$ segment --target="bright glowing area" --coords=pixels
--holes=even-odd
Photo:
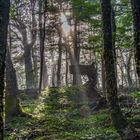
[[[62,24],[61,28],[62,26],[62,30],[65,36],[69,36],[70,32],[71,29],[69,25],[66,17],[64,13],[61,13],[60,19],[61,19]]]

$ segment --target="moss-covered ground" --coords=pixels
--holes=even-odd
[[[72,88],[47,88],[39,98],[40,99],[31,99],[26,95],[21,95],[21,104],[25,112],[31,114],[33,117],[22,117],[18,116],[11,118],[9,122],[6,123],[5,140],[120,140],[120,138],[112,124],[110,115],[107,109],[101,110],[95,112],[91,112],[85,104],[77,108],[77,103],[80,97],[78,89]],[[140,117],[140,110],[135,110],[134,116],[129,117],[130,122],[136,123],[138,125],[138,121]]]

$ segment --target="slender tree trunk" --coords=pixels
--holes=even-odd
[[[26,44],[24,47],[24,55],[25,67],[26,81],[26,88],[29,89],[33,89],[34,87],[34,81],[35,83],[34,78],[34,72],[32,64],[32,60],[31,55],[32,57],[31,53],[31,49],[32,47],[31,46]]]
[[[10,1],[8,0],[0,0],[0,140],[3,140],[4,138],[4,106],[3,102],[4,92],[4,78],[5,62],[6,47],[7,45],[7,33],[9,18],[9,11]]]
[[[106,90],[105,77],[105,68],[104,61],[103,57],[101,58],[102,64],[102,89],[105,96],[106,96]]]
[[[134,34],[134,42],[135,56],[136,67],[139,83],[139,88],[140,86],[140,0],[131,0],[132,9],[133,17]]]
[[[116,37],[116,22],[115,15],[115,11],[113,7],[113,5],[111,9],[112,14],[111,18],[112,17],[111,21],[112,23],[112,30],[113,36],[112,39],[113,37],[113,42],[112,42],[115,49]]]
[[[59,55],[58,59],[58,63],[57,76],[57,86],[61,86],[61,69],[62,55],[62,38],[61,31],[57,31],[59,32],[59,40],[58,45],[59,49],[58,54],[59,52],[58,56]]]
[[[130,72],[131,67],[131,63],[132,53],[131,51],[128,57],[126,63],[123,56],[123,53],[120,49],[121,58],[122,56],[122,61],[123,65],[121,69],[125,68],[126,72],[127,72],[127,76],[124,76],[125,78],[126,85],[130,87],[132,86],[132,80]],[[127,85],[127,83],[128,83],[128,84]]]
[[[73,41],[74,51],[74,55],[73,53],[75,60],[73,61],[76,61],[76,67],[75,65],[76,68],[74,69],[79,69],[78,66],[79,68],[79,63],[80,59],[79,61],[80,57],[80,48],[78,46],[78,41],[77,43],[78,39],[78,29],[77,28],[78,24],[77,26],[78,22],[76,18],[77,17],[74,17],[74,34]],[[75,73],[73,75],[73,85],[79,85],[80,83],[78,82],[82,80],[76,79],[78,78],[82,77],[81,76],[79,71],[75,71]]]
[[[53,64],[52,69],[52,87],[56,87],[56,64]]]
[[[127,78],[128,83],[129,87],[132,87],[132,82],[131,74],[130,70],[131,72],[131,67],[132,65],[131,64],[132,52],[130,52],[129,57],[126,64]]]
[[[65,78],[66,86],[68,86],[68,52],[66,47],[66,71]]]
[[[39,33],[40,39],[40,76],[39,87],[39,91],[41,94],[42,86],[42,82],[44,78],[48,78],[46,77],[43,78],[44,67],[45,61],[44,53],[45,41],[46,29],[45,31],[46,17],[47,8],[46,10],[47,6],[47,0],[43,1],[45,2],[41,1],[39,1],[39,13],[40,11],[39,16],[39,23],[40,35]],[[42,13],[42,9],[44,3],[43,16]]]
[[[34,73],[35,77],[34,78],[34,86],[37,90],[38,86],[38,63],[37,65],[38,61],[36,55],[36,50],[37,46],[34,46],[34,49],[32,46],[32,57],[33,61]]]
[[[107,97],[108,102],[110,109],[111,116],[115,127],[122,138],[124,140],[134,140],[137,138],[137,134],[135,132],[128,124],[125,118],[122,113],[122,112],[118,103],[117,90],[117,81],[116,74],[115,57],[115,53],[113,43],[112,33],[111,16],[111,0],[101,0],[102,15],[103,25],[103,29],[104,47],[104,59],[105,63],[106,79]]]
[[[55,66],[56,68],[55,64],[56,65],[54,61],[54,51],[52,49],[51,54],[51,63],[52,61],[51,70],[51,75],[52,75],[51,79],[51,83],[52,87],[55,87],[56,83],[55,85],[55,81],[56,73],[55,74],[56,69]]]
[[[73,64],[74,68],[74,76],[75,78],[73,79],[73,85],[81,85],[81,76],[79,68],[79,64],[78,66],[74,53],[74,51],[72,48],[71,49],[69,44],[65,44],[67,45],[67,51],[69,52],[70,62],[72,66]],[[66,42],[67,42],[66,38],[65,41]],[[74,79],[76,80],[75,82]]]
[[[48,83],[48,77],[47,68],[45,60],[45,59],[44,57],[44,61],[43,64],[44,62],[43,67],[43,77],[42,81],[43,79],[42,84],[42,88],[45,89],[47,87]]]
[[[58,38],[59,36],[58,45],[58,54],[57,69],[57,85],[58,87],[61,86],[61,70],[62,56],[62,31],[59,26],[58,28],[57,26]],[[60,0],[58,2],[59,8],[59,12],[61,16],[62,5],[62,1]],[[62,24],[60,18],[58,19],[60,23],[61,24]]]
[[[33,85],[36,90],[38,87],[37,88],[38,84],[38,76],[37,72],[38,74],[37,65],[37,61],[35,56],[34,55],[36,51],[36,45],[35,44],[36,40],[37,36],[36,38],[37,34],[37,23],[35,15],[35,5],[37,0],[30,0],[32,15],[31,19],[32,17],[31,24],[31,40],[32,38],[31,45],[31,51],[32,55],[31,56],[33,61],[32,62],[33,70],[34,74],[32,75],[34,75],[33,79],[34,77],[33,81],[34,79],[33,84],[35,85]]]

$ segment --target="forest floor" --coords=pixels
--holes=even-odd
[[[107,109],[100,110],[95,112],[90,112],[86,105],[82,105],[82,107],[76,107],[76,99],[75,95],[78,94],[78,90],[74,88],[59,88],[61,89],[55,88],[47,88],[41,96],[37,99],[29,99],[28,95],[21,94],[21,104],[25,112],[31,114],[33,117],[22,117],[18,116],[10,119],[10,122],[6,124],[6,133],[5,140],[120,140],[120,138],[112,124],[110,115]],[[133,109],[130,116],[128,115],[129,122],[133,122],[138,130],[140,127],[140,109]],[[123,112],[128,112],[131,110],[125,108]]]

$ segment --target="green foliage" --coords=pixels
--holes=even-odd
[[[17,17],[16,12],[16,7],[13,3],[13,5],[11,5],[10,12],[9,14],[11,19],[16,20],[16,15]]]
[[[74,17],[79,21],[83,21],[81,22],[89,23],[90,25],[90,29],[88,30],[93,31],[92,35],[89,35],[87,36],[88,40],[88,45],[81,46],[82,49],[90,50],[94,50],[95,52],[99,52],[99,54],[102,50],[102,41],[101,37],[102,37],[101,33],[102,35],[101,28],[102,30],[101,25],[101,15],[100,2],[96,0],[71,0],[72,5],[74,14]]]
[[[73,8],[75,18],[77,18],[79,20],[85,21],[89,21],[94,15],[94,17],[97,16],[100,10],[99,2],[96,0],[89,1],[83,0],[71,0],[71,1]]]
[[[81,116],[80,112],[79,107],[76,107],[77,101],[81,95],[80,94],[81,91],[84,91],[84,87],[70,87],[66,88],[47,88],[46,90],[40,98],[36,100],[30,100],[22,95],[22,105],[24,109],[27,113],[31,113],[35,117],[31,118],[27,118],[17,117],[11,120],[11,122],[7,124],[6,136],[5,140],[14,140],[17,138],[29,139],[38,140],[53,140],[57,139],[62,140],[84,140],[97,138],[98,139],[106,139],[115,140],[113,139],[119,140],[118,134],[112,125],[110,116],[106,110],[103,110],[99,112],[93,114],[91,113],[87,116],[85,117]]]
[[[51,12],[52,13],[57,13],[58,11],[58,7],[57,7],[53,5],[48,5],[47,7],[47,11]]]
[[[133,98],[138,101],[139,100],[140,102],[140,91],[136,91],[132,93]]]
[[[131,1],[127,0],[120,0],[121,4],[125,5],[129,3]]]
[[[86,108],[85,104],[78,107],[77,106],[79,103],[79,97],[81,100],[81,92],[84,92],[85,88],[81,86],[79,87],[74,87],[52,88],[47,88],[39,99],[29,99],[26,95],[22,95],[21,99],[23,108],[27,113],[31,113],[33,116],[33,118],[17,117],[12,119],[6,126],[6,136],[5,140],[14,140],[18,138],[24,139],[37,140],[85,140],[89,139],[110,140],[121,140],[111,122],[111,117],[107,110],[103,110],[96,112],[90,112],[88,115],[84,116],[81,113],[81,109]],[[139,128],[139,116],[140,110],[135,109],[131,111],[132,116],[128,120],[137,128]],[[135,92],[131,94],[138,99],[139,97],[139,92]],[[126,108],[124,112],[130,111]]]
[[[130,3],[127,2],[127,0],[124,0],[119,3],[121,5],[117,7],[115,12],[116,18],[116,24],[117,28],[116,33],[116,37],[117,47],[122,48],[130,48],[132,45],[133,38],[132,37],[132,15]]]

